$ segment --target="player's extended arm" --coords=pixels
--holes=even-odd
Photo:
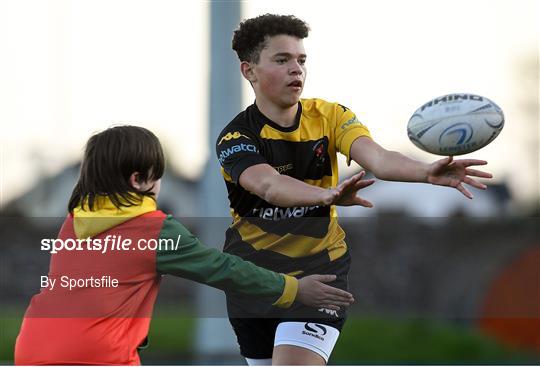
[[[350,305],[354,300],[350,293],[323,283],[335,280],[335,275],[313,275],[298,280],[293,277],[277,273],[257,266],[236,256],[224,253],[205,246],[179,222],[169,215],[164,222],[160,235],[160,239],[170,239],[174,243],[180,238],[178,248],[162,250],[158,250],[156,254],[156,265],[158,272],[182,277],[224,290],[229,290],[252,296],[271,297],[276,300],[273,304],[279,307],[288,307],[296,300],[312,307],[323,307],[334,309]]]
[[[478,165],[484,165],[488,162],[481,160],[469,159],[455,160],[451,157],[444,158],[428,164],[411,159],[398,152],[390,151],[386,150],[371,139],[367,137],[358,137],[351,146],[350,155],[352,159],[363,167],[371,171],[378,179],[393,181],[418,182],[429,183],[437,185],[454,187],[471,200],[474,196],[463,186],[463,182],[479,189],[486,189],[487,186],[471,178],[470,176],[486,178],[492,178],[491,174],[481,171],[469,168],[467,167]]]
[[[239,183],[245,189],[272,204],[283,207],[326,205],[360,205],[368,207],[373,206],[369,202],[356,196],[356,192],[360,189],[372,184],[374,180],[362,180],[364,173],[356,175],[342,182],[338,187],[330,189],[326,189],[311,185],[286,175],[281,175],[271,166],[267,164],[259,164],[246,168],[239,177]]]

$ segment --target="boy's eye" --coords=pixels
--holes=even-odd
[[[304,65],[306,63],[306,59],[299,59],[298,62],[300,65]]]
[[[287,62],[287,60],[283,58],[279,59],[276,59],[276,62],[279,64],[283,64]]]

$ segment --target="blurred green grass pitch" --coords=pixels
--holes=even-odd
[[[385,318],[378,316],[350,315],[329,364],[511,364],[538,364],[540,360],[539,356],[523,351],[511,350],[470,328],[448,323],[426,319]],[[194,350],[196,319],[191,316],[194,312],[183,307],[159,306],[155,311],[149,335],[150,343],[147,349],[140,352],[143,364],[179,363],[188,364],[194,359]],[[23,314],[20,308],[3,308],[0,320],[0,361],[5,364],[13,364],[13,348]]]
[[[437,320],[427,319],[383,318],[379,316],[368,317],[355,315],[348,318],[330,361],[331,364],[511,364],[528,364],[540,362],[540,357],[525,351],[512,350],[471,328]]]

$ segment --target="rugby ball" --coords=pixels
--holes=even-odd
[[[464,93],[443,95],[424,104],[414,112],[407,125],[408,138],[419,148],[430,153],[441,155],[461,155],[475,151],[487,145],[498,136],[504,125],[504,115],[501,109],[493,101],[481,96]]]

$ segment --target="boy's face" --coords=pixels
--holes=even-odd
[[[303,44],[303,40],[292,36],[284,35],[280,35],[269,38],[266,48],[262,49],[258,64],[252,63],[248,74],[243,73],[252,83],[256,96],[258,102],[270,103],[279,108],[288,108],[297,104],[300,98],[303,88],[306,76],[306,53]]]

